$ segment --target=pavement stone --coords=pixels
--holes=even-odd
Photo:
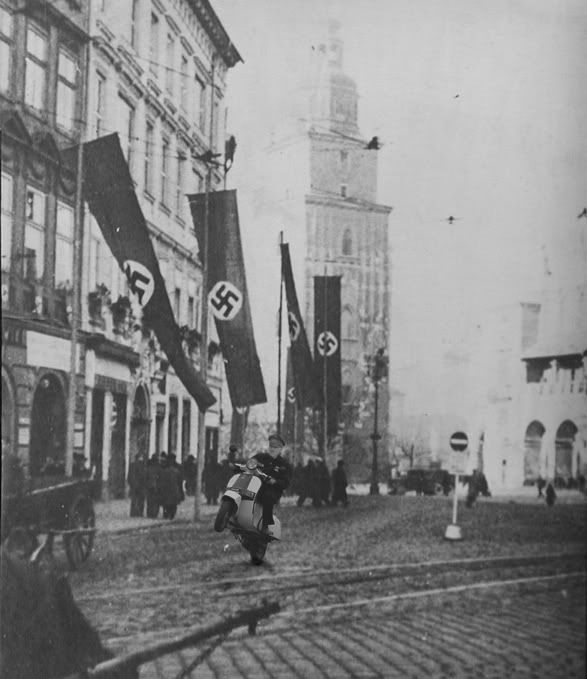
[[[450,677],[484,679],[498,678],[518,679],[550,677],[554,679],[582,679],[585,675],[585,581],[577,585],[544,591],[518,593],[483,603],[482,609],[470,602],[447,606],[435,605],[429,609],[398,613],[384,608],[365,609],[360,619],[316,625],[309,621],[305,627],[266,632],[254,636],[226,642],[215,650],[193,675],[201,679],[299,679],[330,678],[337,679]],[[171,670],[181,665],[172,657],[159,660],[158,668],[153,665],[143,667],[140,676],[144,679],[172,676]]]

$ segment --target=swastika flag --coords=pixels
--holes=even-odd
[[[317,378],[306,332],[301,315],[293,274],[288,244],[281,244],[282,276],[285,286],[288,314],[288,323],[291,353],[292,375],[298,407],[314,407],[320,405],[321,399]]]
[[[127,278],[129,286],[142,308],[145,322],[155,333],[177,376],[195,400],[200,410],[204,411],[214,403],[216,399],[184,353],[178,328],[143,214],[136,196],[132,179],[117,134],[112,134],[84,144],[84,197],[103,234],[105,240]]]
[[[314,276],[314,359],[319,381],[325,394],[325,405],[327,412],[327,427],[328,435],[335,435],[338,431],[338,423],[341,404],[341,352],[340,347],[341,325],[341,276]]]
[[[249,303],[237,208],[236,190],[212,192],[208,193],[208,255],[206,264],[208,272],[208,308],[214,317],[220,343],[231,401],[233,408],[240,408],[266,402],[266,393],[255,342]],[[188,195],[194,227],[200,246],[200,253],[204,250],[206,205],[206,193]]]

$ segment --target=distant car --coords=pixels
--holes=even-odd
[[[454,487],[454,478],[448,471],[436,468],[414,468],[408,470],[406,475],[393,479],[388,482],[389,490],[389,494],[402,494],[408,491],[414,491],[419,495],[437,495],[442,493],[447,497]]]

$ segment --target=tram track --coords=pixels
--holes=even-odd
[[[364,566],[314,570],[306,569],[283,569],[278,573],[244,577],[233,577],[198,582],[176,583],[151,587],[125,588],[96,593],[82,594],[76,598],[81,602],[97,602],[123,598],[142,597],[172,592],[176,594],[182,591],[205,594],[216,599],[249,597],[253,591],[257,596],[317,589],[329,590],[340,587],[377,585],[386,580],[416,587],[426,586],[426,582],[445,578],[453,574],[457,577],[484,571],[497,570],[506,575],[517,572],[555,569],[555,572],[578,572],[585,569],[586,554],[581,552],[540,555],[520,555],[470,558],[409,563],[377,564]]]

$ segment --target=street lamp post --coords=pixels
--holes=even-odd
[[[378,386],[380,379],[384,377],[387,373],[387,359],[384,355],[384,349],[380,348],[373,357],[372,370],[372,377],[375,389],[374,398],[374,413],[373,432],[370,437],[372,441],[372,468],[371,481],[369,495],[379,495],[378,472],[378,459],[377,455],[378,441],[382,438],[378,431]]]

